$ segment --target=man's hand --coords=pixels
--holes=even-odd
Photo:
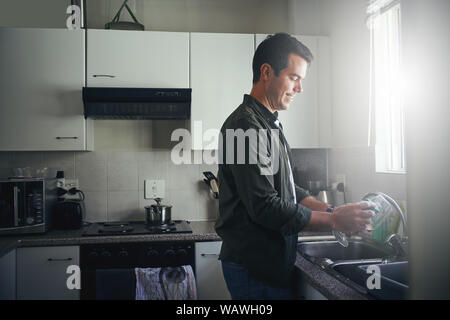
[[[300,204],[308,208],[313,211],[322,211],[324,212],[331,206],[327,204],[316,199],[312,196],[308,196],[301,201]]]
[[[375,205],[364,201],[361,202],[348,204],[337,207],[331,214],[332,227],[334,230],[346,232],[360,232],[366,229],[366,225],[371,223],[370,219],[375,213],[371,209],[375,209]]]

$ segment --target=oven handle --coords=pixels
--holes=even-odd
[[[219,254],[208,254],[202,253],[201,256],[204,257],[215,257],[213,258],[219,257]]]

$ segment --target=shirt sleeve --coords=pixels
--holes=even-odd
[[[235,162],[232,164],[228,164],[236,185],[237,192],[247,211],[252,221],[257,224],[269,229],[276,230],[285,235],[295,234],[301,231],[309,222],[311,215],[311,210],[297,203],[281,199],[274,185],[273,175],[263,175],[258,164],[253,164],[248,161],[250,152],[256,152],[254,144],[249,143],[246,138],[245,149],[245,163],[241,164]],[[245,131],[250,127],[248,121],[238,121],[237,126]],[[296,194],[302,195],[297,199],[303,199],[305,193],[299,190],[304,190],[298,187],[299,193],[296,188]],[[234,145],[235,156],[238,151],[236,142]],[[226,144],[226,138],[223,143]]]
[[[304,199],[310,195],[309,191],[302,188],[295,184],[295,189],[297,202],[299,203]]]

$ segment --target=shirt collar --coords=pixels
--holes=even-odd
[[[244,103],[251,106],[256,107],[257,110],[259,110],[266,120],[270,123],[274,123],[278,126],[279,126],[278,113],[276,110],[273,114],[260,102],[255,98],[250,95],[246,94],[244,94]]]

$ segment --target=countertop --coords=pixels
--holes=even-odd
[[[329,300],[368,300],[368,298],[352,288],[330,275],[319,266],[309,261],[299,254],[297,254],[295,266],[303,272],[307,282],[322,294]]]
[[[94,236],[88,237],[82,236],[84,228],[77,230],[53,230],[44,234],[28,235],[0,236],[0,258],[12,250],[22,247],[51,246],[64,246],[88,244],[130,242],[163,241],[193,241],[197,242],[208,241],[221,241],[221,239],[216,233],[214,227],[214,221],[190,221],[193,233],[187,234],[129,235],[113,236]],[[303,272],[307,281],[310,284],[329,299],[368,299],[325,272],[319,266],[311,263],[298,253],[295,264],[298,269]],[[329,237],[331,234],[312,232],[300,232],[299,239],[307,237]]]
[[[214,221],[191,221],[190,224],[193,232],[184,234],[160,234],[138,235],[102,236],[81,236],[87,226],[77,230],[52,230],[44,234],[4,236],[0,236],[0,257],[4,255],[15,248],[23,247],[76,245],[105,243],[134,242],[157,241],[193,241],[197,242],[206,241],[221,241],[221,239],[216,233],[214,229]]]

